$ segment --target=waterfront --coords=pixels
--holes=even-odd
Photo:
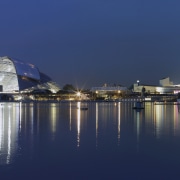
[[[20,179],[179,179],[180,155],[180,114],[178,105],[155,105],[150,102],[145,102],[145,109],[140,111],[133,110],[134,102],[59,102],[53,103],[37,102],[25,103],[19,102],[17,103],[1,103],[0,110],[0,174],[3,179],[11,179],[15,178]],[[88,110],[81,110],[79,107],[88,107]]]

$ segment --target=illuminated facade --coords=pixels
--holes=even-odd
[[[160,86],[155,86],[149,85],[139,84],[139,82],[135,83],[133,89],[134,93],[135,92],[141,93],[143,88],[145,88],[145,92],[151,94],[176,94],[180,93],[180,85],[173,85],[173,82],[170,81],[169,77],[165,78],[164,78],[159,81]]]
[[[122,86],[108,86],[105,84],[104,86],[100,87],[93,87],[91,88],[91,92],[95,93],[96,94],[96,98],[111,99],[117,99],[121,97],[122,95],[123,94],[127,92],[127,88]]]
[[[26,92],[30,92],[34,90],[48,90],[54,93],[55,93],[60,89],[56,83],[52,81],[52,79],[46,75],[40,72],[37,67],[32,64],[27,63],[14,59],[12,59],[8,57],[0,57],[0,91],[4,93]]]

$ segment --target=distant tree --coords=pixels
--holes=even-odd
[[[64,84],[63,90],[66,91],[75,91],[76,90],[74,86],[70,84],[66,84],[65,86]]]

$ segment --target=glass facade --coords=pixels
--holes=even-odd
[[[8,92],[19,91],[18,78],[17,76],[15,67],[13,63],[10,59],[6,58],[0,58],[0,84],[2,87],[2,91],[4,92]]]
[[[60,89],[58,85],[54,82],[53,82],[51,78],[44,74],[39,72],[38,68],[31,64],[26,63],[21,61],[12,59],[7,57],[0,57],[0,86],[2,86],[2,91],[11,93],[13,92],[17,92],[22,91],[20,92],[32,91],[38,89],[49,90],[54,93],[58,91]]]
[[[16,68],[16,73],[21,76],[25,76],[33,79],[40,80],[40,77],[38,69],[34,66],[35,65],[30,64],[15,60],[13,60],[14,64]]]

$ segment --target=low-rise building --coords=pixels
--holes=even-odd
[[[107,100],[112,99],[112,100],[121,98],[123,95],[124,94],[127,92],[127,87],[126,87],[119,85],[109,86],[106,84],[102,85],[104,86],[98,87],[92,87],[90,91],[93,93],[94,99],[102,99]]]
[[[144,94],[142,93],[153,94],[178,94],[180,91],[180,85],[173,85],[173,82],[170,81],[169,77],[165,78],[164,78],[159,81],[160,86],[152,85],[148,85],[139,83],[139,81],[136,81],[138,82],[134,84],[133,88],[133,92],[137,93],[141,93]]]

